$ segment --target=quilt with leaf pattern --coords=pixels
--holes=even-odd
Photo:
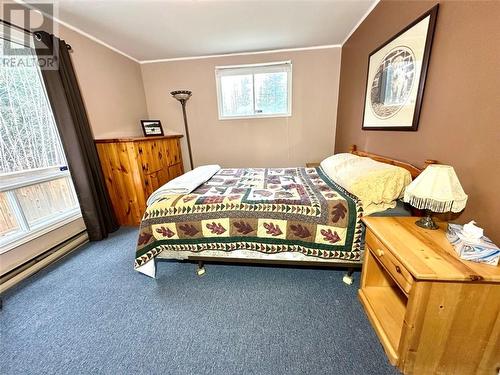
[[[362,227],[361,223],[362,209],[360,201],[326,176],[320,168],[250,168],[246,169],[222,169],[191,193],[184,195],[167,195],[160,198],[148,207],[141,222],[135,262],[137,268],[152,260],[164,250],[199,252],[207,250],[220,250],[230,252],[234,250],[250,250],[263,253],[299,252],[309,257],[355,261],[360,260],[362,251]]]

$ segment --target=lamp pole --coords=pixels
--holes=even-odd
[[[188,126],[186,111],[186,103],[192,95],[192,92],[187,90],[179,90],[175,91],[172,91],[171,94],[174,98],[180,102],[182,107],[184,123],[185,130],[188,149],[189,155],[190,165],[191,171],[193,168],[193,162],[191,146],[189,133]]]

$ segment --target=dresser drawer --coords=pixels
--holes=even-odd
[[[401,263],[373,233],[369,230],[367,230],[366,237],[366,243],[369,249],[373,254],[376,259],[380,262],[389,273],[395,282],[403,289],[406,294],[409,294],[413,283],[413,277],[405,267]]]

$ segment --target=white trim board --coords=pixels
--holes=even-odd
[[[335,44],[333,45],[326,45],[306,47],[302,47],[283,49],[266,50],[262,51],[244,52],[221,54],[209,55],[205,55],[186,57],[171,58],[151,60],[146,60],[140,61],[140,64],[146,64],[164,62],[178,61],[189,60],[224,57],[237,56],[248,55],[267,54],[274,53],[289,52],[324,49],[339,48],[343,46],[339,44]]]
[[[116,48],[97,38],[85,32],[80,29],[69,24],[56,18],[53,18],[56,22],[65,27],[71,30],[80,34],[85,37],[121,55],[135,62],[140,64],[141,62],[135,58]]]
[[[45,16],[53,20],[59,24],[97,43],[125,57],[137,63],[140,63],[140,61],[120,50],[97,38],[76,27],[69,24],[52,15],[50,15],[34,7],[30,4],[28,4],[23,0],[14,0],[15,2],[23,5],[32,10],[37,11],[41,13]]]
[[[368,16],[378,4],[381,0],[375,0],[375,1],[372,5],[363,16],[359,21],[353,28],[349,33],[342,43],[342,47],[345,44],[352,35],[358,28],[362,23]]]
[[[281,49],[267,50],[248,52],[244,52],[220,54],[194,56],[171,58],[148,60],[139,60],[124,52],[112,46],[98,38],[91,35],[84,31],[61,20],[57,17],[41,12],[41,13],[67,28],[82,35],[95,42],[139,64],[146,64],[162,62],[178,61],[211,58],[248,55],[252,55],[272,53],[289,52],[333,48],[341,48],[347,41],[366,18],[378,4],[382,0],[376,0],[373,4],[349,33],[341,44],[324,45],[305,47],[301,47]],[[16,2],[24,5],[30,9],[40,11],[23,0],[13,0]]]

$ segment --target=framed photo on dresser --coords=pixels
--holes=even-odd
[[[438,9],[438,5],[436,5],[371,53],[369,56],[362,129],[367,130],[402,130],[417,131],[424,89]]]
[[[152,136],[163,136],[164,134],[161,124],[160,120],[141,120],[141,123],[143,131],[145,137]]]

